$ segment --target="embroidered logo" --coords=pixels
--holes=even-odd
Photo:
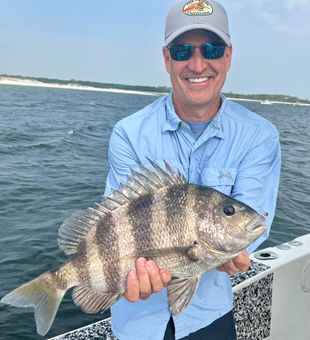
[[[205,0],[191,0],[187,2],[183,8],[183,12],[185,15],[194,16],[204,16],[211,15],[213,12],[213,8],[210,3],[209,3]]]

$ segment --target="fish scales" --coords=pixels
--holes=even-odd
[[[193,239],[195,231],[195,224],[191,223],[190,217],[192,214],[192,202],[193,198],[191,194],[190,187],[188,184],[172,187],[168,188],[165,203],[165,207],[167,214],[167,222],[169,238],[171,242],[170,246],[176,245],[181,246],[187,245],[191,243]]]
[[[120,270],[119,257],[120,251],[118,245],[119,234],[117,234],[116,223],[112,213],[108,213],[100,221],[96,227],[96,232],[94,237],[93,242],[97,245],[99,254],[98,265],[103,273],[102,283],[101,284],[105,287],[101,290],[108,291],[114,291],[121,279],[120,274]],[[112,254],[116,254],[115,255],[112,262]]]
[[[186,220],[182,216],[186,206],[186,201],[182,202],[181,197],[171,199],[171,193],[175,188],[164,188],[155,193],[149,203],[145,204],[144,200],[133,202],[128,211],[132,221],[135,238],[136,248],[136,254],[147,251],[149,249],[159,249],[182,244],[180,243],[176,243],[176,233],[179,233],[183,243],[184,241],[184,234],[186,224]],[[186,186],[183,188],[176,188],[183,197],[186,195]],[[180,208],[176,211],[175,206]]]
[[[149,251],[154,249],[169,248],[177,246],[184,246],[190,244],[195,236],[193,234],[194,228],[190,228],[187,224],[187,217],[188,209],[187,205],[190,185],[185,185],[161,189],[156,194],[149,194],[132,202],[127,206],[121,207],[116,211],[103,217],[97,226],[97,230],[95,238],[86,239],[89,243],[98,245],[101,257],[106,274],[104,275],[107,285],[103,289],[110,291],[117,286],[121,290],[125,290],[124,281],[129,271],[135,268],[134,261],[138,256],[147,255]],[[179,258],[178,253],[174,258],[171,252],[166,256],[162,256],[158,263],[168,264],[172,265]],[[97,259],[89,259],[90,264]]]
[[[134,171],[126,184],[122,184],[119,191],[112,191],[109,197],[104,197],[97,209],[90,208],[83,212],[76,212],[64,222],[59,231],[59,245],[68,255],[72,255],[71,259],[56,271],[44,273],[30,282],[24,284],[2,298],[0,302],[20,307],[34,307],[38,334],[45,335],[51,326],[62,298],[69,288],[74,287],[72,295],[73,301],[86,313],[95,313],[107,309],[121,297],[126,288],[126,279],[128,272],[135,269],[135,259],[141,256],[154,259],[161,268],[167,268],[174,278],[168,286],[168,297],[171,314],[178,314],[187,307],[198,286],[200,275],[232,259],[265,231],[264,218],[249,207],[213,189],[187,183],[182,175],[178,174],[166,163],[166,172],[148,158],[151,169],[139,164],[141,173]]]
[[[111,254],[107,253],[105,259],[114,260],[116,256],[125,257],[130,255],[134,256],[150,249],[186,245],[193,237],[192,233],[194,228],[189,229],[187,221],[186,198],[189,186],[185,185],[181,188],[161,189],[154,195],[148,195],[133,202],[126,206],[120,208],[112,214],[114,221],[113,227],[117,236],[117,241],[122,240],[123,246],[119,246],[118,251],[112,254],[113,258],[111,258]],[[112,243],[106,235],[107,231],[103,228],[103,235],[96,238],[101,239],[100,246],[103,250]],[[173,192],[185,197],[179,200],[178,195],[173,201],[169,195]],[[175,205],[179,209],[174,209]]]
[[[72,258],[72,262],[74,265],[76,269],[78,274],[79,282],[88,283],[91,281],[89,270],[89,263],[87,250],[88,248],[86,239],[80,242],[79,251],[79,253]]]
[[[145,247],[151,247],[154,243],[153,233],[156,232],[153,222],[153,218],[155,218],[153,209],[157,202],[156,201],[155,194],[149,194],[142,197],[138,198],[130,203],[125,209],[128,216],[132,234],[134,239],[134,253],[131,253],[132,256],[146,250]]]

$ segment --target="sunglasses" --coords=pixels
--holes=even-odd
[[[185,61],[189,60],[192,56],[194,52],[195,48],[199,48],[202,55],[205,59],[212,60],[217,59],[223,57],[225,51],[226,45],[222,44],[221,44],[206,43],[199,46],[195,46],[190,44],[184,44],[172,45],[167,49],[170,51],[170,55],[173,60],[180,61]]]

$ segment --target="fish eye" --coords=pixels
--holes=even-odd
[[[228,216],[233,216],[235,213],[236,212],[234,207],[232,206],[225,206],[223,209],[224,214]]]

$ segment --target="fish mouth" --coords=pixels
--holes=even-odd
[[[260,215],[256,217],[246,226],[246,230],[249,232],[254,233],[260,235],[265,231],[266,231],[267,227],[265,223],[265,218],[262,216]]]

